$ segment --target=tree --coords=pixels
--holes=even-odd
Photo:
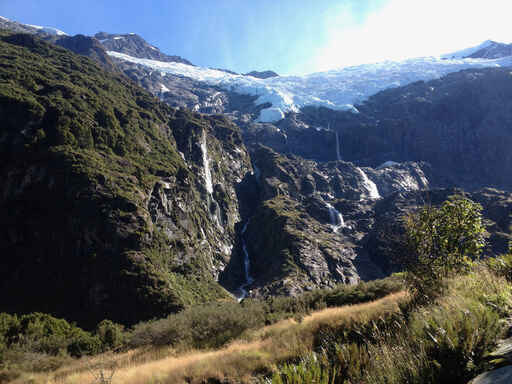
[[[425,206],[418,211],[407,216],[405,220],[407,255],[403,262],[406,272],[406,281],[416,299],[423,300],[441,293],[443,286],[443,279],[464,271],[468,269],[474,259],[478,258],[485,244],[486,231],[481,214],[482,206],[462,196],[453,196],[439,207]]]

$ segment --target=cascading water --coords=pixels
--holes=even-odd
[[[219,204],[216,201],[213,196],[213,186],[211,173],[210,166],[210,161],[208,155],[206,140],[206,133],[204,130],[201,142],[202,158],[203,162],[204,172],[205,187],[208,194],[207,199],[209,212],[211,217],[216,223],[219,229],[223,232],[223,229]]]
[[[334,232],[337,232],[340,228],[344,228],[345,226],[344,220],[342,214],[334,208],[331,204],[327,203],[326,204],[326,205],[328,209],[331,225],[333,229]]]
[[[377,199],[381,198],[380,194],[376,185],[373,181],[370,180],[366,174],[361,168],[357,167],[357,169],[361,175],[363,179],[363,185],[365,189],[366,189],[368,193],[368,197],[372,199]]]
[[[206,140],[206,132],[203,132],[203,138],[202,136],[201,146],[203,161],[205,181],[205,185],[207,192],[211,195],[213,192],[213,187],[210,167],[207,149]]]
[[[250,261],[244,236],[245,233],[250,220],[248,220],[244,225],[242,229],[241,234],[242,248],[244,256],[244,275],[245,281],[239,288],[240,293],[237,297],[238,302],[242,301],[246,297],[248,293],[246,287],[253,283],[254,279],[250,275]]]
[[[341,161],[340,146],[339,134],[338,131],[335,131],[336,145],[336,150],[337,160],[340,161]]]

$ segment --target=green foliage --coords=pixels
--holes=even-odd
[[[427,206],[412,214],[406,218],[406,238],[408,255],[402,261],[407,272],[406,281],[416,297],[421,300],[437,294],[441,291],[443,279],[454,274],[467,270],[471,266],[472,260],[478,258],[485,244],[485,237],[486,233],[481,214],[482,207],[468,199],[460,196],[456,196],[444,202],[439,208]]]
[[[284,364],[279,371],[272,376],[272,384],[299,384],[304,383],[327,384],[332,384],[336,383],[337,370],[332,367],[327,358],[326,354],[320,354],[312,353],[302,358],[298,364]]]
[[[99,338],[102,344],[105,349],[113,350],[119,348],[124,344],[126,335],[124,331],[124,327],[109,320],[104,320],[98,324],[96,328],[96,334]]]
[[[69,323],[63,319],[58,319],[47,314],[39,313],[35,313],[19,316],[2,313],[0,316],[0,339],[3,340],[5,346],[10,349],[16,347],[35,353],[39,353],[56,356],[65,352],[77,357],[85,355],[98,353],[101,349],[101,342],[99,338]]]
[[[207,348],[218,347],[242,335],[246,330],[253,329],[274,323],[280,320],[293,317],[299,319],[311,311],[329,306],[337,306],[371,301],[402,289],[402,279],[395,276],[389,278],[352,286],[341,285],[331,290],[318,290],[295,297],[270,297],[265,300],[249,299],[239,304],[231,302],[221,302],[187,308],[178,314],[173,314],[164,319],[140,323],[136,325],[130,335],[128,344],[132,347],[171,345],[182,348]]]
[[[357,325],[351,324],[338,328],[334,326],[319,328],[317,336],[317,351],[299,362],[286,364],[273,376],[272,383],[310,383],[312,378],[328,383],[409,384],[448,383],[465,383],[484,370],[490,368],[487,356],[505,331],[502,319],[509,317],[512,303],[511,285],[482,268],[465,276],[459,277],[448,284],[447,295],[439,298],[437,303],[424,307],[418,307],[398,316],[382,316],[379,320]]]
[[[218,347],[239,336],[246,330],[264,325],[265,315],[262,306],[256,303],[246,302],[241,304],[230,302],[225,302],[193,307],[177,314],[171,315],[165,319],[140,324],[135,327],[130,338],[130,346],[135,347],[151,344],[155,346],[166,345],[179,346],[183,348],[211,348]]]
[[[177,192],[191,199],[196,193],[195,177],[178,154],[176,140],[189,138],[191,130],[215,129],[229,140],[241,140],[238,128],[227,120],[203,117],[190,111],[176,110],[159,101],[119,72],[106,72],[90,59],[41,41],[36,37],[0,31],[0,159],[4,166],[2,176],[7,179],[0,217],[0,228],[11,228],[13,242],[5,241],[0,252],[7,255],[5,272],[0,273],[4,293],[0,301],[0,307],[12,312],[50,311],[64,317],[72,313],[80,324],[90,327],[105,317],[131,325],[141,320],[164,316],[190,305],[229,296],[211,276],[203,285],[203,279],[209,266],[196,264],[190,273],[183,272],[196,260],[203,257],[196,248],[182,270],[174,269],[176,253],[190,252],[194,245],[159,244],[159,232],[148,214],[148,199],[156,181],[163,178],[173,180]],[[91,299],[90,290],[76,279],[77,275],[103,289],[102,299],[95,302],[91,311],[84,311],[79,306]],[[198,217],[187,230],[192,239],[201,222]],[[127,305],[137,307],[137,311],[124,311]]]
[[[512,281],[512,241],[509,245],[509,251],[507,254],[501,255],[495,258],[491,258],[486,261],[489,266],[497,275],[502,276],[508,280],[508,281]]]

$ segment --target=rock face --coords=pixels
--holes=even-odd
[[[477,58],[492,59],[504,57],[512,55],[512,44],[508,44],[500,43],[492,41],[488,41],[488,44],[484,47],[469,55],[465,57],[470,58]]]
[[[280,76],[275,72],[270,70],[265,70],[267,71],[252,71],[244,74],[242,75],[255,77],[257,78],[264,79]]]
[[[82,35],[76,35],[74,36],[66,36],[54,38],[46,38],[47,41],[51,41],[58,45],[78,54],[86,56],[94,60],[107,70],[112,71],[117,70],[111,59],[107,54],[104,48],[97,39]]]
[[[393,263],[393,256],[396,251],[396,235],[403,232],[403,216],[426,204],[440,204],[452,195],[464,192],[456,189],[432,189],[430,182],[431,169],[427,163],[415,163],[387,164],[378,168],[358,167],[352,163],[340,161],[319,163],[292,155],[283,156],[267,147],[261,146],[251,153],[259,194],[259,204],[254,207],[244,236],[251,263],[251,275],[256,281],[249,287],[254,295],[283,294],[295,294],[318,287],[330,287],[341,282],[348,284],[382,277],[396,270],[397,265]],[[508,228],[512,225],[512,194],[492,189],[466,194],[471,199],[482,204],[490,235],[487,255],[498,254],[506,251],[508,242],[511,238]]]
[[[0,186],[0,251],[5,257],[6,271],[0,273],[0,310],[49,312],[87,324],[106,317],[129,323],[173,312],[193,303],[230,297],[224,287],[234,292],[246,281],[244,268],[245,244],[254,280],[247,288],[252,296],[279,294],[293,295],[307,290],[379,278],[397,269],[392,260],[395,236],[401,232],[403,216],[425,204],[440,204],[452,194],[468,191],[467,196],[483,205],[490,235],[487,256],[506,251],[512,220],[512,194],[492,187],[511,190],[512,80],[509,69],[465,70],[434,81],[382,91],[357,108],[360,114],[308,107],[273,124],[255,121],[267,104],[255,106],[256,97],[237,94],[189,78],[152,71],[143,66],[107,58],[104,47],[135,56],[188,63],[162,53],[135,35],[98,34],[96,38],[39,34],[43,38],[98,61],[110,74],[88,60],[26,34],[0,34],[1,52],[16,58],[0,68],[0,80],[9,85],[0,88],[0,118],[4,123],[0,131],[0,175],[5,182]],[[163,103],[132,83],[130,79],[158,97]]]
[[[253,294],[295,294],[318,287],[329,287],[341,282],[351,284],[384,276],[383,270],[369,258],[369,253],[366,247],[366,238],[374,223],[374,207],[379,198],[399,192],[413,191],[428,188],[429,183],[422,168],[425,164],[410,163],[376,170],[358,167],[351,163],[339,161],[320,164],[291,155],[283,156],[266,147],[261,146],[251,154],[260,193],[260,204],[254,208],[245,236],[252,267],[251,272],[256,281],[252,286]]]
[[[287,136],[287,150],[293,153],[316,160],[325,161],[327,156],[336,160],[334,131],[338,132],[342,159],[364,165],[375,167],[389,160],[397,162],[412,161],[426,161],[430,163],[436,176],[436,185],[457,186],[472,190],[488,186],[506,189],[512,189],[512,182],[508,176],[512,171],[512,156],[509,150],[512,144],[510,103],[512,92],[512,77],[509,69],[492,68],[480,70],[468,70],[450,74],[438,80],[427,82],[419,82],[406,86],[380,92],[361,105],[356,106],[360,113],[336,112],[325,109],[305,108],[299,116],[293,117],[294,121],[301,122],[304,127],[322,127],[315,131],[297,130],[295,122],[289,132],[284,122],[279,124],[282,134]],[[315,151],[309,152],[303,140],[293,140],[294,134],[309,138],[313,147],[318,141],[325,149],[313,158]],[[265,144],[281,150],[283,143],[276,139]],[[327,141],[327,136],[331,137],[329,146]],[[302,144],[293,145],[296,141]]]
[[[471,381],[470,384],[507,384],[512,382],[512,366],[508,366],[506,367],[500,368],[480,375]]]
[[[48,36],[62,36],[67,34],[54,28],[48,27],[43,27],[24,24],[1,17],[0,18],[0,29],[4,30],[8,30],[12,32],[32,34],[36,34],[42,38],[46,38]]]
[[[189,61],[178,56],[172,56],[164,54],[157,48],[151,45],[138,35],[133,33],[125,34],[111,34],[104,32],[99,32],[94,37],[99,40],[106,50],[114,51],[127,54],[134,57],[150,59],[167,62],[174,62],[192,65]]]
[[[2,79],[9,79],[9,86],[0,87],[0,118],[3,122],[0,139],[2,165],[0,171],[3,181],[0,191],[0,249],[6,267],[0,273],[1,288],[0,311],[24,312],[37,311],[50,312],[88,325],[105,317],[129,323],[175,311],[193,303],[229,296],[215,280],[229,262],[236,237],[235,226],[240,220],[238,186],[252,168],[238,128],[223,117],[206,117],[187,111],[177,111],[161,103],[120,75],[105,72],[88,59],[43,42],[29,35],[2,35],[0,39],[1,51],[18,59],[0,69]]]

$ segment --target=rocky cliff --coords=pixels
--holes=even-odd
[[[341,282],[349,284],[381,277],[399,269],[394,256],[397,250],[399,234],[403,232],[403,217],[426,204],[438,205],[453,195],[466,193],[459,189],[438,189],[429,183],[432,172],[428,163],[388,163],[376,169],[357,166],[350,162],[338,161],[319,163],[292,155],[282,156],[267,147],[260,146],[252,155],[253,163],[259,189],[259,203],[253,210],[244,237],[250,259],[251,275],[255,280],[250,286],[253,295],[284,294],[294,294],[319,287],[331,287]],[[485,189],[480,191],[465,194],[471,199],[481,204],[490,236],[485,255],[489,256],[505,252],[512,237],[509,229],[512,224],[512,194],[494,189]]]
[[[508,69],[469,70],[451,74],[440,79],[382,91],[357,107],[358,114],[308,106],[272,124],[255,121],[266,104],[255,105],[256,97],[231,92],[182,76],[160,73],[143,66],[107,58],[103,45],[136,38],[126,35],[100,35],[103,41],[83,36],[44,38],[97,60],[109,73],[87,59],[28,35],[2,34],[0,80],[0,118],[4,123],[0,137],[3,183],[0,190],[0,251],[7,256],[1,282],[5,294],[0,301],[0,309],[18,312],[40,310],[91,324],[104,316],[128,323],[176,311],[192,303],[231,297],[225,288],[239,295],[243,288],[253,296],[276,294],[294,295],[306,290],[379,278],[396,269],[392,259],[396,232],[400,234],[403,215],[425,204],[437,204],[464,188],[471,198],[483,205],[491,236],[487,255],[503,252],[510,237],[508,228],[512,223],[512,194],[494,188],[511,189],[511,107],[512,80]],[[135,43],[126,47],[143,56],[156,49]]]
[[[29,35],[2,34],[0,41],[3,63],[0,73],[1,167],[0,219],[1,235],[0,246],[4,261],[0,281],[3,294],[0,300],[0,311],[44,311],[88,323],[107,317],[128,323],[176,311],[188,304],[230,296],[216,281],[219,274],[229,262],[235,237],[235,226],[239,221],[237,186],[250,170],[250,163],[238,128],[223,117],[205,117],[191,112],[175,110],[159,102],[121,75],[108,73],[86,58],[43,42]]]

